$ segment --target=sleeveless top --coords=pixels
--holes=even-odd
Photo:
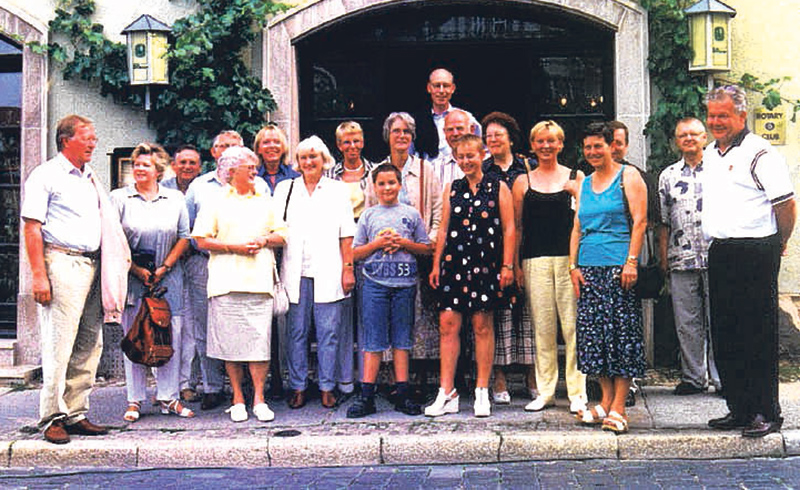
[[[615,177],[604,191],[597,193],[592,190],[593,177],[597,174],[591,174],[585,178],[582,187],[578,215],[581,227],[581,236],[578,260],[578,266],[616,266],[624,264],[628,253],[630,240],[630,228],[624,203],[624,197],[621,182],[624,166],[622,166]]]
[[[569,256],[569,246],[570,236],[574,220],[574,211],[572,207],[572,196],[566,189],[553,193],[542,193],[531,188],[529,173],[528,178],[528,187],[524,197],[522,214],[523,233],[520,253],[522,259],[541,257]]]

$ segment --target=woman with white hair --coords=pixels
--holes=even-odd
[[[279,214],[274,212],[270,196],[256,190],[255,181],[259,160],[253,151],[241,146],[227,148],[219,159],[219,167],[227,170],[229,184],[222,190],[214,206],[204,207],[197,219],[192,235],[197,241],[198,247],[211,252],[208,267],[208,333],[207,356],[224,360],[233,393],[233,403],[229,411],[232,422],[242,422],[248,418],[242,386],[243,375],[242,364],[247,364],[254,386],[252,410],[259,421],[272,421],[274,414],[264,399],[264,387],[269,369],[271,339],[272,301],[275,261],[272,249],[282,247],[285,243],[286,228]]]
[[[312,317],[317,334],[318,380],[323,407],[334,408],[337,401],[334,395],[336,360],[344,300],[353,289],[355,282],[352,247],[355,225],[349,191],[345,183],[323,176],[323,172],[332,166],[334,162],[329,150],[319,137],[312,136],[298,143],[295,152],[295,165],[302,177],[280,182],[274,193],[276,213],[285,217],[288,233],[283,256],[281,275],[289,297],[287,358],[289,370],[289,382],[292,393],[288,401],[289,407],[295,409],[305,406],[308,371],[308,340]]]

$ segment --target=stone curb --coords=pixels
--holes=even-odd
[[[715,433],[704,431],[652,431],[618,436],[605,432],[568,433],[553,431],[538,431],[501,433],[489,431],[428,435],[396,435],[271,437],[229,440],[216,438],[190,437],[173,440],[76,439],[69,444],[58,446],[39,440],[0,441],[0,449],[6,452],[8,458],[0,463],[4,467],[297,467],[428,464],[488,463],[531,460],[542,461],[550,460],[623,459],[631,460],[666,459],[728,459],[762,457],[783,457],[800,455],[800,430],[794,429],[760,439],[744,439],[736,433]]]

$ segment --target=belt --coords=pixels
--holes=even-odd
[[[60,252],[69,255],[74,256],[78,256],[88,258],[93,260],[97,260],[100,256],[100,250],[92,251],[82,251],[52,244],[46,244],[44,249]]]

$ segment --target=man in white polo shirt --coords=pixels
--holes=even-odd
[[[777,281],[781,255],[794,228],[796,213],[793,185],[784,159],[767,141],[749,131],[746,126],[746,99],[744,91],[737,86],[717,87],[707,94],[707,127],[717,142],[706,148],[703,159],[705,170],[702,220],[704,232],[711,240],[709,251],[709,285],[711,326],[715,355],[729,414],[709,421],[709,427],[721,430],[742,429],[742,436],[761,437],[781,429],[782,421],[778,397],[778,326]]]
[[[108,429],[91,423],[86,417],[89,406],[89,399],[102,349],[102,315],[99,278],[100,261],[101,219],[97,190],[93,181],[94,172],[89,163],[97,142],[94,127],[89,119],[76,115],[69,115],[59,121],[56,132],[57,156],[33,170],[26,182],[21,215],[24,222],[25,243],[33,277],[32,290],[39,318],[43,384],[40,393],[39,424],[47,441],[58,444],[70,443],[70,434],[89,435],[105,435]]]

